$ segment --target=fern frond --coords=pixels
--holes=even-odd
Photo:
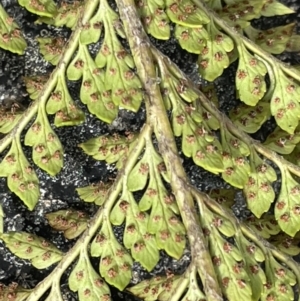
[[[33,290],[25,290],[21,287],[0,287],[0,300],[5,300],[9,291],[20,300],[35,301],[48,295],[45,300],[63,300],[60,286],[63,274],[67,276],[70,289],[78,294],[79,300],[112,300],[109,285],[121,290],[127,289],[132,293],[146,300],[195,300],[220,301],[226,298],[231,301],[248,300],[293,300],[300,285],[299,265],[290,257],[300,253],[297,244],[300,227],[299,184],[300,168],[291,162],[298,163],[299,143],[298,135],[299,111],[299,72],[276,59],[269,53],[280,53],[286,49],[296,48],[297,40],[293,24],[262,31],[249,26],[252,19],[293,12],[277,2],[252,0],[240,1],[171,1],[149,0],[147,5],[142,1],[116,0],[117,10],[112,9],[106,0],[87,0],[57,7],[50,1],[22,2],[27,9],[40,15],[39,22],[72,28],[73,32],[63,51],[61,41],[53,38],[39,39],[41,54],[56,67],[49,77],[28,77],[24,79],[32,102],[26,111],[10,111],[1,107],[0,131],[6,135],[0,142],[0,154],[7,148],[0,165],[0,176],[6,177],[9,189],[21,198],[30,210],[34,209],[40,195],[37,175],[24,154],[20,136],[25,132],[24,144],[31,147],[33,163],[51,175],[57,175],[63,167],[63,144],[55,132],[55,127],[81,125],[85,120],[85,112],[71,96],[67,81],[81,81],[79,97],[90,113],[110,124],[124,108],[136,113],[144,103],[146,111],[146,121],[141,131],[107,134],[81,142],[78,147],[93,158],[116,166],[117,175],[114,181],[90,185],[76,189],[83,201],[100,207],[91,219],[84,212],[73,209],[54,211],[46,215],[49,225],[57,231],[62,231],[67,239],[76,239],[74,246],[66,253],[61,252],[55,245],[36,235],[23,232],[3,232],[3,212],[0,204],[0,238],[11,252],[22,258],[30,260],[33,266],[41,269],[57,264],[50,274]],[[166,41],[173,32],[181,47],[196,54],[200,76],[214,82],[233,61],[238,60],[235,80],[237,96],[241,101],[227,116],[218,109],[213,88],[209,86],[200,89],[168,58],[158,51],[150,41],[147,33]],[[136,262],[150,273],[159,262],[161,251],[178,261],[188,248],[191,255],[189,266],[182,274],[167,273],[129,287]],[[192,158],[193,163],[223,178],[231,189],[210,192],[211,197],[192,186],[183,164],[185,157]],[[248,208],[254,215],[247,222],[239,221],[232,213],[231,209],[237,189],[243,192]],[[273,114],[277,127],[264,143],[252,139],[247,133],[256,133]],[[99,42],[99,52],[91,53],[90,45]],[[116,236],[116,227],[123,229],[122,238]],[[54,126],[50,124],[48,114],[54,115]],[[71,274],[65,273],[69,267]]]

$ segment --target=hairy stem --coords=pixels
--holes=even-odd
[[[170,183],[178,204],[184,224],[186,228],[192,251],[193,260],[199,269],[200,275],[208,301],[212,301],[223,300],[222,295],[209,253],[206,246],[203,233],[195,214],[194,209],[193,199],[187,185],[187,178],[179,157],[175,142],[173,133],[168,119],[156,76],[155,64],[152,55],[150,43],[137,14],[134,1],[130,0],[116,0],[119,9],[121,18],[123,22],[139,77],[143,83],[145,91],[145,99],[149,107],[148,116],[158,141],[158,146],[171,177]]]

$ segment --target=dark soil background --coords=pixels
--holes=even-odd
[[[86,113],[86,120],[82,125],[74,127],[54,128],[65,148],[64,161],[64,168],[57,176],[51,177],[41,170],[35,168],[40,181],[41,193],[40,201],[34,211],[30,212],[15,195],[10,192],[7,188],[5,179],[0,179],[0,201],[5,213],[5,231],[26,231],[42,236],[51,241],[63,251],[67,251],[74,243],[65,239],[62,235],[51,229],[44,217],[46,213],[70,207],[83,210],[92,216],[95,212],[96,208],[81,201],[75,191],[75,187],[81,187],[100,180],[105,181],[114,177],[116,172],[114,168],[102,162],[98,162],[84,154],[76,145],[90,138],[109,133],[140,130],[145,118],[145,112],[143,106],[137,114],[124,110],[120,111],[117,119],[110,126],[92,117],[78,99],[79,86],[71,82],[69,86],[74,99]],[[35,39],[38,36],[62,36],[67,38],[71,32],[66,29],[58,29],[48,26],[34,25],[36,17],[18,5],[17,0],[0,0],[0,2],[9,14],[14,17],[24,33],[28,46],[24,55],[19,56],[0,50],[0,104],[5,98],[10,97],[23,101],[25,105],[28,101],[22,81],[22,76],[51,72],[53,67],[44,61],[38,50],[38,45]],[[7,284],[11,282],[17,282],[28,288],[33,287],[47,275],[52,269],[40,270],[35,269],[28,261],[17,258],[0,242],[0,282]],[[167,55],[192,79],[198,84],[202,82],[198,75],[196,63],[197,56],[183,51],[174,39],[164,42],[152,39],[156,46]],[[221,178],[210,174],[193,164],[190,160],[183,158],[185,167],[192,183],[202,191],[208,191],[213,188],[225,187],[226,185]],[[234,64],[215,82],[219,98],[221,109],[226,112],[236,104],[234,84]],[[254,25],[269,28],[291,22],[297,22],[297,32],[300,33],[300,2],[296,0],[284,1],[284,3],[295,10],[295,14],[283,17],[267,18],[259,21]],[[179,273],[183,271],[188,264],[190,259],[189,251],[179,261],[174,260],[162,252],[161,260],[151,274],[164,274],[167,269]],[[241,196],[237,194],[234,210],[237,215],[242,218],[249,214]],[[150,275],[135,263],[132,284],[136,283]],[[69,291],[67,283],[67,274],[62,281],[62,288],[65,300],[78,300],[77,295]],[[121,293],[112,288],[112,300],[137,300],[125,293]],[[279,56],[286,62],[294,64],[300,62],[300,57],[296,54],[286,54]],[[275,127],[272,118],[259,134],[258,139],[262,139]],[[31,159],[31,148],[23,147],[27,157]],[[116,228],[116,235],[122,237],[122,228]],[[54,122],[51,116],[49,121]],[[1,159],[4,154],[0,154]]]

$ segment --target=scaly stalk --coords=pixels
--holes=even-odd
[[[170,183],[178,204],[183,222],[187,230],[187,235],[190,242],[193,260],[197,266],[204,288],[206,295],[208,301],[214,301],[223,300],[221,290],[219,285],[217,279],[209,252],[206,245],[203,233],[196,216],[193,199],[187,184],[188,180],[180,160],[176,146],[174,137],[167,115],[163,100],[160,91],[154,62],[151,50],[151,44],[144,30],[139,17],[137,14],[134,1],[130,0],[116,0],[123,23],[133,57],[137,68],[137,72],[144,86],[145,92],[145,100],[149,107],[148,116],[148,120],[154,128],[154,132],[158,141],[158,146],[167,168],[171,176]]]

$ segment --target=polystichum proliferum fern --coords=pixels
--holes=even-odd
[[[3,233],[2,217],[4,213],[0,210],[0,237],[13,254],[30,261],[37,268],[42,269],[57,263],[52,273],[33,289],[26,289],[15,284],[0,287],[0,300],[38,300],[48,291],[47,301],[62,300],[60,281],[67,268],[73,264],[68,281],[71,291],[78,292],[79,300],[111,300],[108,284],[148,300],[258,300],[294,300],[300,284],[300,267],[291,257],[300,253],[297,244],[300,224],[299,145],[300,92],[299,88],[300,74],[297,70],[282,63],[269,53],[277,54],[287,50],[297,50],[299,37],[293,32],[294,23],[262,31],[252,27],[250,21],[255,18],[293,13],[290,9],[276,1],[265,0],[219,1],[181,0],[147,1],[117,0],[118,13],[112,9],[106,0],[90,0],[83,2],[63,3],[58,7],[51,1],[20,1],[20,5],[40,16],[39,22],[72,28],[73,32],[67,44],[58,38],[39,38],[41,54],[56,67],[49,78],[35,76],[24,78],[28,92],[33,101],[26,111],[1,109],[0,132],[7,134],[0,142],[0,152],[8,148],[0,165],[0,175],[7,178],[8,186],[32,211],[39,199],[39,185],[34,166],[30,166],[23,152],[20,135],[29,123],[23,143],[32,147],[32,157],[35,164],[51,175],[58,174],[63,165],[63,147],[48,120],[48,114],[55,114],[55,127],[79,125],[86,117],[72,99],[68,90],[68,81],[81,80],[80,99],[97,118],[109,123],[116,118],[120,107],[136,112],[143,102],[146,106],[147,120],[140,132],[96,137],[80,144],[83,151],[97,159],[113,164],[119,169],[118,175],[112,183],[100,183],[76,189],[84,202],[93,202],[100,207],[97,214],[89,220],[85,213],[70,209],[49,213],[46,217],[53,228],[64,232],[65,238],[78,240],[66,255],[50,242],[33,234],[21,232]],[[228,116],[220,112],[214,99],[214,89],[209,86],[200,91],[171,60],[158,51],[150,42],[147,33],[158,39],[169,39],[172,32],[183,49],[198,54],[199,71],[204,80],[213,81],[233,62],[237,60],[236,81],[237,96],[241,102]],[[192,258],[189,267],[182,275],[162,275],[128,287],[131,279],[133,262],[138,262],[150,272],[159,261],[159,250],[164,250],[169,256],[179,259],[186,248],[190,248]],[[231,190],[213,191],[209,197],[191,185],[184,169],[174,138],[180,137],[182,153],[193,160],[195,164],[221,177],[232,186]],[[17,26],[1,8],[1,47],[22,54],[26,45]],[[239,222],[231,212],[234,188],[242,190],[253,217],[246,222]],[[256,133],[270,116],[274,116],[277,127],[264,143],[252,139],[247,133]],[[101,45],[98,54],[93,59],[87,46],[100,40]],[[123,242],[117,240],[113,231],[115,225],[124,225]],[[280,171],[281,190],[276,196],[273,186],[278,176],[274,168],[275,164]],[[90,260],[90,256],[99,258],[99,267],[95,271]],[[127,48],[120,38],[128,42]],[[269,208],[273,202],[274,212]]]

